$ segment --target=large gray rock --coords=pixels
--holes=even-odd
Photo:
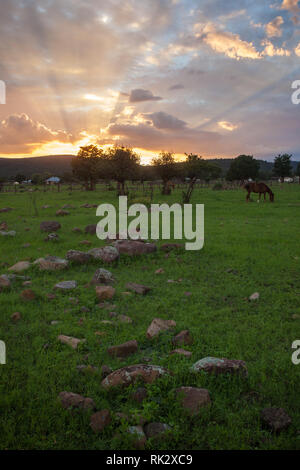
[[[237,373],[247,377],[248,375],[247,367],[245,362],[241,360],[232,360],[225,358],[205,357],[192,365],[191,370],[193,372],[197,372],[204,371],[210,373],[214,373],[218,374],[223,373],[230,373],[232,374]]]
[[[156,251],[157,251],[157,246],[153,243],[145,243],[141,241],[131,240],[115,240],[117,241],[113,242],[113,246],[116,247],[121,254],[124,253],[132,256],[133,255],[140,255],[152,253]]]
[[[68,281],[62,281],[56,284],[54,287],[56,289],[64,291],[65,290],[71,290],[76,288],[77,287],[77,283],[75,280],[72,280]]]
[[[92,258],[92,256],[88,253],[77,250],[69,250],[66,255],[66,259],[72,262],[74,262],[80,264],[84,264],[89,262]]]
[[[52,271],[61,270],[67,268],[68,264],[69,264],[67,260],[54,256],[48,256],[44,258],[38,258],[33,264],[39,266],[40,270],[47,271]]]
[[[119,258],[119,253],[116,247],[112,246],[104,246],[106,247],[98,248],[94,248],[88,251],[88,252],[94,259],[99,260],[100,260],[105,263],[111,263],[115,261]]]
[[[110,285],[114,283],[114,278],[111,272],[105,269],[101,268],[100,268],[96,270],[92,279],[91,284],[98,285],[96,284],[101,284]]]

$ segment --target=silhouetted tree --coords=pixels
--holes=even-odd
[[[168,182],[176,175],[177,171],[176,165],[173,153],[169,152],[161,152],[158,157],[152,158],[152,165],[154,166],[156,174],[162,179],[163,185],[162,194],[170,194],[171,190],[172,189],[168,186]]]
[[[102,149],[94,145],[90,145],[81,147],[76,157],[72,159],[71,163],[73,175],[79,179],[84,181],[86,186],[86,190],[94,190],[97,179],[101,176],[101,172],[105,173],[105,164],[106,156]]]
[[[291,159],[292,155],[286,154],[279,154],[274,160],[273,172],[275,176],[279,177],[282,180],[286,177],[290,176],[292,171]]]
[[[140,156],[131,149],[123,146],[116,146],[108,149],[106,156],[108,165],[106,172],[107,176],[114,180],[118,183],[118,194],[123,195],[126,193],[125,188],[125,184],[126,180],[131,180],[138,179],[140,175],[139,171],[140,169],[139,165],[140,163]]]
[[[226,176],[226,179],[230,181],[237,180],[244,180],[250,178],[254,180],[257,178],[259,170],[260,165],[258,161],[253,158],[253,156],[247,155],[241,155],[236,158],[232,160],[231,164]]]

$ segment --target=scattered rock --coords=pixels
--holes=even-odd
[[[7,208],[2,208],[0,209],[0,213],[3,213],[8,212],[14,209],[10,208],[11,207],[5,207]]]
[[[53,326],[59,324],[60,322],[56,320],[54,320],[49,323]]]
[[[76,227],[75,226],[72,230],[72,232],[77,233],[82,233],[82,230],[80,228]]]
[[[119,251],[113,246],[106,246],[102,248],[95,248],[91,249],[88,253],[95,259],[100,260],[105,263],[111,263],[116,261],[119,257]]]
[[[10,237],[8,236],[14,237],[16,235],[16,231],[12,231],[14,230],[10,231],[6,231],[8,232],[2,231],[0,231],[0,234],[5,237]]]
[[[239,373],[247,378],[248,374],[247,368],[245,362],[241,360],[232,360],[225,358],[206,357],[194,363],[190,370],[193,372],[197,372],[204,371],[210,373],[217,373],[215,374],[224,373],[229,373],[233,374],[235,373]]]
[[[101,268],[100,268],[96,270],[93,277],[91,281],[91,284],[103,284],[110,285],[114,283],[114,278],[111,272],[105,269]]]
[[[131,240],[115,240],[117,241],[113,242],[113,246],[114,246],[118,249],[119,253],[124,253],[132,256],[133,255],[139,255],[151,253],[157,251],[157,246],[153,243],[145,243],[141,241]]]
[[[31,264],[30,262],[26,261],[21,261],[19,262],[18,262],[9,268],[7,270],[19,273],[17,272],[22,272],[30,268]]]
[[[199,413],[200,409],[205,406],[210,405],[211,402],[209,392],[207,389],[192,387],[181,387],[175,390],[177,395],[182,395],[182,399],[181,403],[184,409],[191,415],[195,415]]]
[[[90,423],[90,425],[93,431],[97,433],[103,431],[105,427],[109,425],[111,422],[111,415],[109,410],[105,409],[95,413],[91,416]]]
[[[69,215],[69,211],[63,210],[64,209],[60,209],[56,212],[56,216],[64,216]]]
[[[182,355],[186,357],[190,357],[192,356],[192,352],[179,348],[177,349],[176,349],[170,352],[171,356],[173,354],[178,354]]]
[[[74,349],[78,349],[77,348],[80,343],[83,343],[87,340],[83,339],[80,339],[64,335],[59,335],[57,339],[62,343],[70,346]]]
[[[89,262],[92,258],[90,254],[88,253],[76,250],[69,250],[66,255],[66,259],[69,261],[74,262],[80,264],[84,264]]]
[[[22,283],[22,287],[23,285],[24,287],[32,285],[32,281],[27,280],[29,281],[25,281]]]
[[[90,224],[85,227],[84,232],[88,234],[96,234],[96,230],[97,224]]]
[[[10,288],[11,286],[11,282],[8,276],[4,275],[1,275],[0,278],[0,291],[4,289]]]
[[[30,243],[26,243],[22,245],[22,248],[28,248],[32,245]]]
[[[279,432],[284,429],[288,427],[291,423],[292,421],[290,417],[283,408],[266,408],[262,410],[261,414],[261,418],[264,425],[265,425],[273,431],[275,432]]]
[[[47,299],[49,300],[53,300],[57,298],[55,294],[51,293],[47,293],[49,294],[46,294]]]
[[[176,322],[172,320],[165,320],[158,318],[154,318],[147,330],[147,337],[151,339],[158,335],[161,331],[165,331],[170,329],[176,326]]]
[[[126,387],[140,379],[141,379],[146,383],[152,383],[158,378],[164,375],[170,373],[166,369],[160,366],[154,365],[142,364],[138,364],[121,368],[113,372],[106,377],[101,383],[103,387],[108,388],[118,386],[120,385]]]
[[[69,281],[64,281],[57,283],[54,287],[54,289],[62,290],[62,291],[75,289],[77,287],[77,283],[75,280],[71,280]]]
[[[47,242],[48,241],[53,241],[55,242],[59,240],[59,237],[57,233],[53,232],[52,232],[47,235],[47,237],[43,240]]]
[[[59,393],[58,397],[61,402],[63,408],[67,409],[71,407],[85,409],[83,410],[95,409],[96,407],[94,401],[90,398],[86,398],[78,394],[71,392],[64,391]]]
[[[61,228],[61,224],[59,222],[53,221],[45,221],[40,224],[40,230],[46,232],[55,232],[59,229]]]
[[[249,298],[249,302],[250,301],[258,300],[260,296],[261,295],[257,292],[253,293]]]
[[[11,316],[11,320],[15,322],[19,321],[21,318],[21,314],[18,312],[14,312]]]
[[[164,273],[164,269],[162,268],[160,268],[156,270],[155,273],[156,274],[163,274]]]
[[[98,371],[98,368],[94,366],[90,365],[79,365],[75,367],[75,368],[81,372],[86,373],[94,373]]]
[[[21,299],[25,301],[30,301],[34,300],[36,296],[33,290],[29,289],[26,289],[22,291],[20,295]]]
[[[130,282],[126,284],[126,288],[136,293],[143,295],[147,294],[151,289],[150,287],[134,283]]]
[[[109,347],[107,350],[108,354],[109,354],[114,357],[115,356],[119,358],[124,358],[134,353],[138,350],[138,344],[136,340],[132,340],[122,344],[114,346]]]
[[[147,439],[142,427],[143,426],[131,426],[128,428],[128,432],[133,435],[134,435],[134,447],[139,450],[142,450],[144,447]]]
[[[147,438],[153,438],[160,437],[168,431],[172,429],[171,428],[168,424],[157,422],[152,422],[154,423],[149,423],[145,425],[144,430]]]
[[[79,244],[89,246],[91,245],[91,241],[87,240],[81,240],[80,242],[79,240]]]
[[[67,268],[69,264],[67,260],[54,256],[48,256],[44,258],[38,258],[33,264],[39,266],[40,270],[45,271],[52,271],[61,270]]]
[[[95,291],[96,289],[96,294],[98,298],[100,301],[104,300],[108,300],[114,297],[115,293],[115,289],[113,287],[109,286],[96,286]]]
[[[141,403],[147,398],[148,394],[147,389],[143,387],[139,387],[131,396],[133,400],[139,403]]]
[[[173,345],[190,345],[193,343],[193,339],[190,334],[189,330],[183,330],[175,336],[172,340]]]
[[[42,209],[47,209],[51,207],[50,205],[44,205],[43,204]]]
[[[0,225],[0,231],[6,231],[8,230],[8,226],[6,222],[1,222]]]

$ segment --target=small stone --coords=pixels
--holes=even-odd
[[[167,252],[171,251],[172,250],[178,250],[183,248],[183,246],[182,244],[174,243],[166,243],[160,246],[160,250]]]
[[[97,224],[89,224],[91,225],[87,225],[84,230],[86,232],[84,233],[92,234],[96,234],[96,230]],[[87,207],[86,205],[85,207]]]
[[[110,411],[106,409],[94,413],[91,417],[90,421],[90,425],[93,431],[97,433],[103,431],[105,427],[109,425],[111,422],[111,418]]]
[[[122,344],[114,346],[112,346],[107,349],[108,354],[109,354],[114,357],[115,356],[119,358],[124,358],[138,351],[138,344],[136,340],[132,340]]]
[[[52,325],[56,325],[60,323],[59,321],[55,320],[54,320],[49,323]]]
[[[250,301],[258,300],[260,296],[261,295],[257,292],[253,293],[249,298],[249,302]]]
[[[51,241],[55,242],[59,240],[59,235],[57,233],[53,232],[51,234],[50,232],[44,240],[45,241]]]
[[[162,268],[160,268],[156,270],[155,273],[156,274],[163,274],[164,273],[164,269]]]
[[[40,230],[46,232],[54,232],[61,228],[61,224],[59,222],[53,221],[45,221],[40,224]]]
[[[192,387],[181,387],[176,390],[176,395],[183,395],[182,400],[181,398],[181,403],[184,409],[192,416],[198,414],[201,408],[205,406],[210,405],[211,402],[209,392],[207,389]]]
[[[177,349],[176,349],[170,352],[170,355],[177,354],[178,354],[182,355],[186,357],[190,357],[192,356],[192,352],[179,348]]]
[[[90,309],[84,306],[83,305],[80,309],[80,310],[82,313],[86,313],[90,312]]]
[[[22,291],[20,295],[21,299],[25,301],[30,301],[34,300],[36,296],[33,290],[29,289],[26,289]]]
[[[190,345],[193,343],[193,339],[190,334],[189,330],[183,330],[175,336],[172,340],[173,345]]]
[[[79,244],[89,246],[91,245],[91,241],[87,240],[82,240],[78,242]]]
[[[91,281],[91,284],[96,284],[94,285],[101,284],[110,285],[114,283],[114,278],[111,272],[105,269],[101,268],[100,268],[96,270],[93,277]]]
[[[166,331],[176,326],[176,322],[172,320],[165,320],[158,318],[154,318],[147,330],[147,337],[151,339],[158,335],[162,331]]]
[[[10,231],[0,231],[0,235],[4,236],[5,237],[15,237],[16,235],[16,231],[12,230]]]
[[[67,290],[71,290],[76,288],[77,286],[77,284],[75,280],[70,280],[72,281],[64,281],[57,283],[54,287],[54,289],[57,289],[62,291]]]
[[[98,298],[100,301],[105,300],[109,300],[113,298],[115,294],[115,290],[113,287],[109,286],[96,286],[95,291],[96,289],[96,294]]]
[[[262,410],[261,414],[261,418],[263,422],[263,424],[270,428],[271,430],[275,432],[279,432],[284,429],[288,427],[291,423],[292,421],[290,417],[283,408],[266,408]]]
[[[15,322],[19,321],[21,318],[21,314],[18,312],[14,312],[11,316],[11,320]]]
[[[151,438],[162,437],[167,431],[171,430],[171,427],[167,424],[158,422],[154,422],[152,423],[148,423],[144,428],[145,433],[147,438]]]
[[[18,262],[9,268],[7,269],[10,271],[18,273],[18,272],[22,272],[30,268],[31,264],[30,262],[26,261],[22,261]]]
[[[144,448],[147,439],[142,427],[143,426],[131,426],[128,428],[128,432],[133,435],[134,435],[134,447],[139,450],[145,449]]]
[[[139,387],[131,396],[133,400],[139,403],[141,403],[147,398],[148,394],[147,389],[143,387]]]
[[[74,349],[78,349],[77,348],[80,343],[83,343],[87,340],[83,339],[80,339],[64,335],[59,335],[57,339],[62,343],[70,346]]]
[[[82,233],[82,230],[80,228],[76,227],[75,226],[72,230],[72,232],[77,233]]]
[[[136,293],[143,295],[147,294],[151,289],[151,288],[146,286],[130,282],[126,284],[126,288]]]
[[[121,368],[115,371],[110,374],[103,380],[102,379],[101,385],[105,388],[115,387],[120,385],[126,387],[140,379],[147,383],[153,383],[157,379],[162,376],[169,373],[168,370],[160,366],[147,364],[138,364]]]
[[[85,373],[89,373],[93,374],[93,373],[97,372],[98,368],[94,366],[90,365],[79,365],[75,368],[81,372]]]
[[[297,320],[295,319],[300,319],[300,315],[298,314],[293,314],[292,317],[292,319]]]
[[[64,392],[60,392],[58,397],[61,402],[63,408],[67,409],[71,407],[85,409],[85,410],[94,409],[96,408],[94,401],[90,398],[86,398],[78,394],[72,392],[62,391]]]
[[[60,210],[56,211],[56,216],[64,216],[69,215],[69,211],[64,210],[62,209],[58,209]]]
[[[0,292],[2,289],[6,289],[11,287],[11,282],[7,275],[1,275],[0,278]]]
[[[153,243],[144,243],[143,241],[131,240],[116,240],[113,244],[113,246],[117,248],[119,252],[120,253],[124,253],[132,256],[135,255],[139,255],[151,253],[157,251],[157,246]]]
[[[112,263],[119,259],[119,253],[117,249],[113,246],[106,246],[102,248],[94,248],[88,251],[93,257],[94,259],[99,260],[100,260],[105,263]]]

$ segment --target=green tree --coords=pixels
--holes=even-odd
[[[291,161],[292,155],[286,154],[279,154],[276,158],[275,156],[273,170],[274,175],[282,179],[291,175],[292,169]]]
[[[31,180],[32,184],[37,185],[42,183],[43,181],[43,176],[40,174],[34,174],[31,176]]]
[[[105,172],[104,167],[106,156],[102,149],[94,145],[89,145],[81,147],[76,157],[72,159],[71,163],[73,175],[80,180],[84,181],[87,190],[94,190],[97,179],[101,176],[101,172]]]
[[[226,179],[230,181],[237,180],[244,180],[250,178],[254,180],[257,178],[259,170],[260,165],[258,161],[253,158],[253,156],[247,155],[241,155],[236,158],[232,160],[228,171],[226,177]]]
[[[158,157],[152,158],[152,164],[155,169],[156,174],[162,179],[163,185],[162,194],[170,194],[171,190],[168,184],[170,180],[177,174],[177,170],[175,161],[173,153],[169,152],[161,152]]]
[[[106,154],[108,164],[106,173],[108,177],[114,180],[118,183],[118,194],[123,195],[126,193],[125,188],[125,184],[126,180],[131,180],[138,179],[140,175],[140,156],[136,153],[130,148],[122,146],[117,146],[109,148]]]
[[[15,177],[14,180],[19,183],[23,183],[21,182],[26,180],[26,176],[22,174],[18,173]]]

